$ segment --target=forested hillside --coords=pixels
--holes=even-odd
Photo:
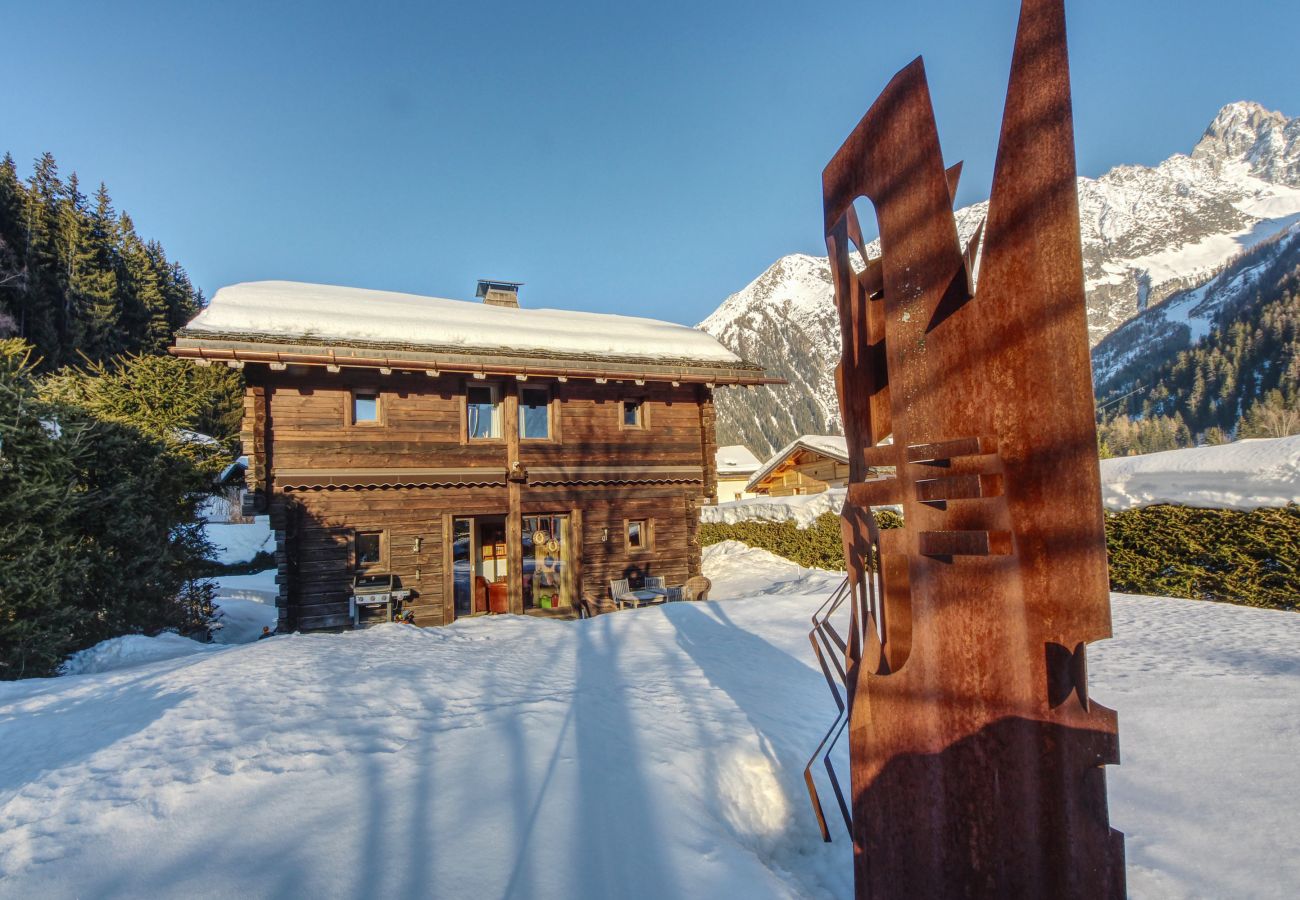
[[[1103,414],[1100,430],[1104,450],[1117,455],[1186,446],[1197,440],[1219,441],[1227,437],[1276,437],[1300,432],[1300,240],[1248,254],[1218,277],[1225,282],[1238,283],[1249,273],[1244,288],[1223,295],[1206,335],[1175,353],[1152,341],[1110,377],[1098,380],[1098,395]]]
[[[128,215],[117,211],[103,182],[87,197],[75,172],[64,181],[53,156],[47,153],[36,160],[30,177],[22,179],[10,154],[0,162],[0,338],[16,335],[35,347],[42,371],[82,362],[82,355],[97,363],[124,354],[164,352],[174,332],[198,311],[202,299],[179,264],[169,260],[159,242],[142,240]]]

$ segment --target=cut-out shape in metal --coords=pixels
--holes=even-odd
[[[810,640],[841,712],[804,773],[825,838],[829,835],[812,768],[822,758],[854,841],[856,894],[859,898],[996,897],[1123,897],[1125,892],[1123,836],[1109,827],[1103,765],[1118,763],[1117,716],[1087,697],[1085,644],[1111,636],[1108,585],[1088,347],[1063,0],[1023,0],[987,220],[962,247],[952,209],[961,166],[944,166],[923,63],[919,58],[896,75],[832,159],[823,174],[825,230],[844,345],[836,380],[850,456],[850,484],[841,522],[848,578],[816,616]],[[847,801],[829,763],[829,747],[848,728],[852,784]],[[853,204],[860,197],[874,204],[882,255],[869,259]],[[872,507],[901,506],[904,528],[877,530]],[[847,603],[847,634],[833,628],[829,619]],[[870,468],[893,467],[895,476],[868,481]]]

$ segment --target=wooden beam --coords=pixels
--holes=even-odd
[[[522,558],[522,485],[519,479],[508,476],[507,489],[508,507],[506,521],[507,567],[508,579],[508,599],[510,612],[519,615],[523,615]],[[505,387],[503,426],[505,430],[507,462],[507,472],[511,473],[519,463],[519,410],[517,385],[512,384]]]

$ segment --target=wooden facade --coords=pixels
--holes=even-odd
[[[708,372],[635,372],[620,380],[592,373],[589,362],[566,367],[552,360],[546,376],[474,370],[468,357],[462,371],[451,371],[447,355],[422,368],[262,361],[257,343],[182,334],[173,354],[242,368],[247,382],[243,436],[250,506],[269,515],[277,537],[280,630],[310,630],[348,626],[353,577],[359,573],[393,575],[411,595],[403,609],[417,625],[436,625],[488,611],[549,616],[575,616],[582,596],[607,598],[609,580],[627,578],[636,587],[645,576],[661,576],[672,586],[700,573],[699,505],[716,500],[713,389]],[[493,435],[474,436],[471,393],[493,397]],[[521,398],[545,438],[520,436]],[[731,373],[737,382],[763,383],[762,372],[752,367]]]
[[[823,492],[832,487],[846,486],[849,476],[847,453],[842,454],[824,445],[809,446],[798,440],[777,453],[777,458],[769,460],[748,484],[747,489],[759,495],[784,496],[815,494]]]

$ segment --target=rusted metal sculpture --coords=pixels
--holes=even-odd
[[[1123,837],[1109,828],[1103,765],[1119,762],[1116,715],[1088,699],[1084,645],[1110,635],[1107,571],[1086,326],[1063,0],[1023,0],[987,221],[963,248],[952,211],[960,165],[945,169],[922,60],[918,59],[896,75],[823,172],[825,228],[844,343],[837,378],[852,473],[842,520],[848,575],[845,586],[814,619],[813,645],[842,710],[819,753],[848,725],[852,776],[849,803],[834,785],[854,839],[857,897],[1123,897]],[[882,256],[869,259],[852,203],[862,196],[875,205]],[[878,531],[871,507],[901,505],[905,527]],[[850,603],[848,634],[842,638],[828,620],[843,602]],[[868,467],[894,466],[896,477],[868,481]],[[810,766],[806,776],[825,830]]]

